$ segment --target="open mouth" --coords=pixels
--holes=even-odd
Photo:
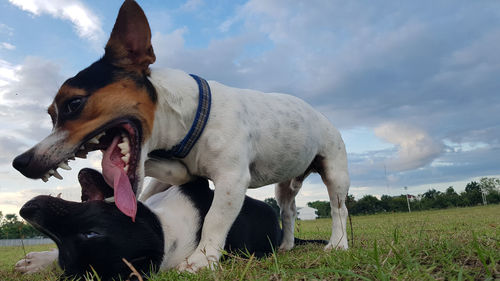
[[[88,153],[92,151],[101,150],[103,154],[102,166],[102,170],[104,178],[109,185],[115,189],[115,197],[122,202],[129,202],[124,205],[131,206],[130,200],[135,201],[135,194],[137,190],[138,181],[137,170],[141,147],[141,131],[140,122],[132,118],[120,118],[109,122],[87,135],[72,153],[55,167],[49,170],[45,175],[41,177],[43,181],[47,181],[52,176],[62,180],[62,176],[57,172],[57,168],[70,170],[69,160],[75,160],[75,157],[86,158]],[[125,213],[131,213],[133,210],[121,210]]]

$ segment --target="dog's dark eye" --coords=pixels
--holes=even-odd
[[[77,113],[81,108],[84,102],[84,99],[80,97],[76,98],[75,98],[68,101],[63,109],[63,114],[67,115],[71,115]]]
[[[101,236],[102,235],[96,232],[90,231],[91,232],[83,233],[84,238],[89,239],[91,239],[96,238]]]

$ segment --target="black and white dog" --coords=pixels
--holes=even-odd
[[[210,207],[214,194],[210,188],[206,179],[198,178],[191,182],[180,186],[174,186],[149,198],[144,204],[139,201],[137,215],[134,223],[111,202],[105,198],[113,195],[113,190],[105,182],[100,172],[90,169],[82,169],[79,174],[79,179],[82,189],[82,202],[72,202],[50,196],[38,196],[26,203],[20,211],[21,216],[56,242],[58,250],[30,253],[16,264],[16,270],[29,273],[37,272],[51,265],[57,260],[67,276],[82,276],[93,268],[103,280],[129,276],[130,270],[121,258],[125,258],[140,272],[147,274],[152,271],[174,268],[185,260],[196,248],[199,242],[204,219]],[[281,242],[282,233],[276,215],[271,207],[263,202],[246,197],[241,211],[231,229],[225,243],[225,251],[251,253],[258,257],[271,253]],[[309,241],[297,239],[297,243]]]

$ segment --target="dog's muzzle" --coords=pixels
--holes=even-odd
[[[19,155],[13,160],[12,164],[14,168],[20,172],[25,176],[29,178],[35,179],[39,178],[45,174],[46,173],[45,169],[37,165],[33,165],[34,150],[33,148],[29,150],[20,155]]]

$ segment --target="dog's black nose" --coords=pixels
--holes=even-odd
[[[14,168],[23,173],[23,172],[29,165],[33,156],[33,153],[30,151],[28,151],[18,156],[14,159],[12,164]]]
[[[36,213],[37,213],[40,208],[40,205],[35,201],[37,200],[31,200],[26,203],[23,206],[19,212],[22,218],[26,219],[27,220],[32,219]]]

